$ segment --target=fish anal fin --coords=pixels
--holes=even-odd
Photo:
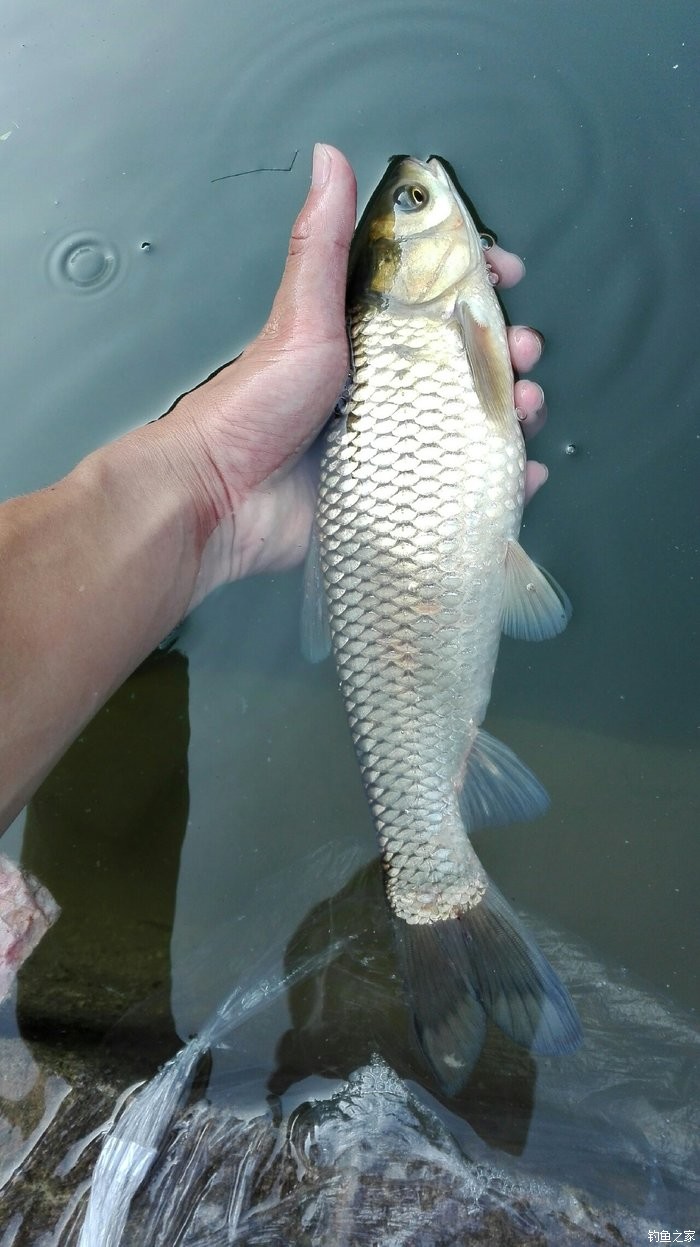
[[[547,572],[532,561],[517,541],[510,541],[507,546],[505,564],[505,584],[502,611],[502,627],[505,634],[517,639],[544,640],[556,636],[564,630],[572,615],[571,604],[565,592]]]
[[[465,1084],[481,1051],[487,1018],[518,1044],[535,1053],[553,1055],[570,1053],[579,1046],[582,1036],[578,1017],[568,992],[530,934],[490,879],[482,900],[457,918],[437,922],[412,925],[395,918],[395,931],[406,987],[413,1011],[416,1034],[425,1057],[443,1089],[452,1095]]]
[[[532,819],[544,813],[549,806],[549,799],[546,791],[534,774],[507,746],[481,728],[477,733],[465,763],[459,798],[460,813],[467,833],[485,827]]]
[[[303,656],[310,662],[317,663],[327,658],[331,650],[331,633],[320,558],[320,544],[316,527],[314,523],[304,571],[302,608],[301,615],[301,646]]]
[[[516,418],[514,414],[513,377],[505,334],[500,310],[484,303],[483,296],[471,298],[463,295],[457,302],[455,312],[462,334],[464,346],[478,397],[484,410],[499,430],[505,433],[511,431]]]

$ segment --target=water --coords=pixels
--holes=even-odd
[[[668,1009],[677,1035],[697,1007],[697,842],[696,481],[698,388],[695,214],[699,188],[695,0],[674,0],[659,9],[633,3],[569,5],[533,0],[354,3],[222,4],[46,8],[9,0],[3,15],[5,58],[0,93],[3,240],[0,279],[6,305],[0,349],[5,417],[0,435],[0,493],[7,496],[52,481],[91,448],[168,408],[176,396],[238,351],[263,322],[279,277],[290,225],[307,189],[311,143],[319,136],[348,152],[365,199],[392,152],[442,153],[451,161],[483,217],[527,261],[528,279],[506,297],[511,320],[537,324],[549,344],[536,378],[546,387],[551,419],[532,451],[550,465],[550,483],[528,510],[523,544],[567,586],[576,611],[563,639],[539,648],[503,642],[488,727],[533,766],[552,794],[552,812],[535,824],[480,835],[478,852],[504,892],[557,937],[563,950],[586,945],[603,996],[619,983],[639,992],[647,1010]],[[31,1138],[40,1198],[18,1232],[30,1242],[58,1216],[51,1126],[88,1133],[75,1101],[91,1097],[93,1129],[113,1111],[116,1091],[152,1074],[205,1020],[234,985],[226,953],[211,954],[192,989],[188,968],[194,947],[265,947],[265,916],[249,914],[250,889],[329,841],[371,858],[373,834],[331,669],[308,670],[298,654],[298,573],[222,589],[185,623],[174,651],[146,663],[74,748],[3,843],[57,896],[64,914],[34,955],[0,1021],[30,1090],[5,1106],[10,1171]],[[348,1077],[378,1050],[399,1074],[420,1079],[397,990],[384,1010],[391,968],[374,948],[369,985],[347,1028],[302,1058],[288,1037],[283,1052],[299,1075]],[[553,1161],[573,1120],[547,1100],[537,1079],[525,1131],[539,1136],[538,1172],[562,1180]],[[291,874],[276,903],[288,939],[313,906],[342,888]],[[664,1206],[664,1183],[629,1196],[652,1229],[684,1229]],[[607,1054],[622,1074],[634,1069],[636,1051],[626,1023],[606,1014]],[[289,1025],[283,1009],[260,1028],[254,1046],[267,1070]],[[672,1113],[692,1094],[680,1075],[667,1094]],[[291,171],[215,180],[237,171],[292,163]],[[480,1091],[483,1114],[500,1101],[489,1075]],[[630,1133],[621,1131],[617,1156],[621,1184]],[[582,1074],[574,1062],[562,1076],[573,1096]],[[228,945],[211,941],[229,923]]]
[[[637,1243],[645,1235],[649,1217],[673,1215],[675,1222],[692,1223],[700,1194],[698,1163],[697,1031],[666,1007],[609,974],[584,951],[540,925],[537,934],[546,952],[555,956],[579,1001],[588,1043],[572,1060],[533,1060],[490,1033],[471,1083],[462,1096],[443,1103],[421,1085],[420,1061],[407,1048],[400,1024],[400,996],[386,959],[391,944],[378,864],[357,868],[357,856],[329,846],[259,884],[244,914],[191,959],[182,982],[194,1002],[205,965],[228,951],[228,973],[234,984],[190,1041],[148,1081],[128,1090],[97,1126],[87,1127],[96,1096],[79,1095],[65,1113],[76,1141],[66,1154],[64,1137],[52,1179],[53,1199],[65,1206],[52,1231],[35,1240],[43,1247],[197,1245],[314,1242],[369,1244],[462,1243],[470,1241],[564,1245]],[[279,898],[305,878],[315,892],[344,880],[344,886],[305,915],[289,941]],[[30,1166],[14,1205],[45,1199]],[[266,1051],[266,1038],[288,1024],[273,1056]]]

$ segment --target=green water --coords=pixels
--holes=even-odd
[[[548,645],[502,647],[487,726],[530,764],[552,794],[552,811],[533,825],[480,834],[477,850],[504,893],[551,933],[552,950],[585,947],[606,981],[634,985],[650,1005],[691,1019],[698,1005],[697,543],[697,300],[694,273],[700,157],[697,121],[697,4],[688,0],[658,6],[525,0],[419,3],[220,3],[44,7],[10,0],[2,19],[6,57],[0,88],[3,238],[0,281],[5,307],[0,353],[5,415],[0,433],[0,491],[6,496],[52,481],[92,447],[168,408],[175,397],[236,353],[263,322],[281,272],[289,228],[308,186],[311,143],[318,137],[341,146],[356,167],[362,203],[393,152],[444,153],[500,241],[525,256],[528,278],[505,299],[511,320],[535,323],[548,340],[536,377],[546,389],[551,419],[532,449],[550,467],[550,480],[526,514],[523,544],[566,585],[576,613],[564,637]],[[62,916],[21,974],[17,994],[0,1011],[2,1036],[22,1036],[39,1063],[23,1130],[42,1121],[41,1087],[57,1076],[76,1086],[99,1052],[114,1087],[147,1074],[203,1021],[227,987],[227,945],[265,946],[265,915],[247,913],[252,887],[289,868],[290,889],[277,889],[275,919],[291,935],[333,890],[293,871],[302,855],[328,843],[372,859],[374,837],[331,664],[307,669],[298,650],[299,575],[294,573],[222,589],[185,623],[172,651],[149,660],[96,719],[5,838],[3,849],[32,869],[62,904]],[[393,967],[379,961],[379,1012],[355,1010],[350,1028],[342,1004],[331,1044],[303,1059],[303,1074],[346,1074],[383,1042],[396,1069],[424,1081],[399,1000],[381,1007]],[[274,1068],[293,1010],[271,1019],[256,1040],[262,1063]],[[620,1071],[636,1059],[625,1026],[608,1018]],[[292,171],[214,181],[233,171],[289,164],[298,149]],[[532,1090],[525,1132],[552,1120]],[[191,957],[202,946],[215,950],[192,984]],[[553,1129],[541,1163],[556,1168],[557,1134]],[[6,1147],[8,1169],[22,1150],[13,1134]],[[363,1000],[356,970],[343,990]],[[31,1156],[42,1173],[40,1137]]]

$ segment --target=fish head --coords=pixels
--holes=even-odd
[[[370,200],[356,230],[350,257],[349,303],[375,302],[412,307],[454,302],[455,293],[464,282],[480,275],[488,282],[481,235],[463,199],[440,160],[434,156],[425,162],[409,157],[398,157],[393,160]]]

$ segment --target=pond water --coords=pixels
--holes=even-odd
[[[536,1173],[544,1202],[575,1188],[602,1207],[617,1203],[644,1232],[700,1230],[692,1144],[698,1113],[693,1030],[698,1001],[697,492],[697,205],[700,199],[696,0],[570,4],[549,0],[392,0],[172,3],[53,6],[8,0],[4,7],[0,119],[3,422],[0,428],[0,495],[7,496],[52,482],[95,446],[154,416],[241,348],[262,324],[279,280],[290,226],[306,192],[314,139],[339,145],[357,170],[361,206],[394,152],[442,153],[501,242],[526,258],[527,279],[504,298],[511,321],[536,324],[548,341],[536,378],[546,389],[551,419],[532,450],[550,466],[550,481],[526,513],[523,545],[563,582],[574,603],[574,621],[560,640],[536,648],[503,642],[487,727],[531,764],[552,795],[551,813],[533,824],[480,834],[478,852],[502,890],[532,920],[580,1006],[588,1036],[581,1057],[536,1063],[509,1047],[488,1057],[459,1101],[440,1100],[413,1046],[377,904],[374,836],[331,663],[310,670],[298,653],[299,572],[234,585],[213,595],[123,687],[62,761],[2,844],[56,896],[63,913],[22,971],[15,995],[0,1010],[5,1057],[2,1245],[61,1241],[56,1226],[93,1166],[97,1142],[58,1173],[59,1156],[109,1118],[120,1092],[148,1077],[204,1024],[239,980],[278,983],[251,1036],[208,1055],[211,1111],[263,1112],[268,1078],[279,1096],[328,1094],[380,1054],[473,1159],[476,1137],[487,1140],[493,1173],[509,1159],[497,1206],[504,1208]],[[327,967],[309,961],[308,991],[285,977],[337,928],[352,949]],[[519,1231],[562,1243],[561,1230],[532,1223]],[[426,1216],[421,1243],[452,1241]],[[286,1242],[280,1223],[250,1241]]]

